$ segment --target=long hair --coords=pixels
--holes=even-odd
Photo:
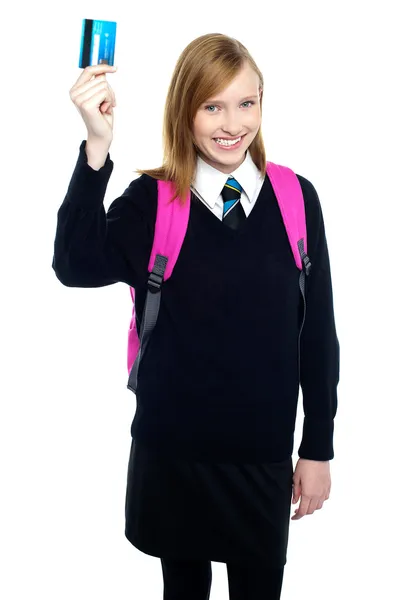
[[[184,49],[177,62],[169,87],[164,111],[163,128],[163,166],[153,169],[139,169],[135,170],[139,175],[146,174],[158,180],[171,181],[174,185],[175,194],[171,200],[172,202],[179,196],[183,204],[190,190],[190,186],[195,176],[197,164],[197,153],[193,131],[193,123],[198,109],[208,98],[221,92],[238,74],[247,62],[259,76],[261,91],[264,83],[262,74],[245,46],[235,39],[219,33],[202,35],[194,40]],[[266,169],[266,154],[260,127],[258,132],[248,149],[255,164],[263,174]],[[263,93],[260,100],[260,107],[262,115]]]

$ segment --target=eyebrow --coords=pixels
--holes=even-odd
[[[205,104],[218,104],[225,105],[225,103],[224,102],[220,100],[214,99],[215,100],[210,100],[206,102],[203,103]],[[257,98],[259,97],[255,94],[255,95],[248,96],[241,99],[240,102],[240,103],[246,100]]]

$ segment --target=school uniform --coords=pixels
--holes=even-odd
[[[158,320],[139,367],[136,411],[131,428],[132,442],[128,468],[125,513],[127,539],[142,552],[161,558],[226,562],[259,563],[280,569],[286,564],[292,490],[292,457],[299,385],[302,389],[305,418],[299,457],[325,462],[334,458],[333,437],[339,375],[339,346],[335,327],[329,259],[320,201],[312,183],[297,174],[304,196],[311,274],[306,280],[306,320],[299,340],[303,314],[303,303],[298,282],[299,277],[278,204],[268,176],[259,172],[248,151],[244,162],[232,174],[242,187],[241,203],[247,217],[236,231],[223,224],[221,191],[228,177],[198,158],[196,175],[191,188],[191,206],[187,233],[171,279],[164,282]],[[61,283],[73,287],[99,287],[122,281],[135,288],[137,324],[140,331],[157,208],[157,181],[145,174],[135,179],[105,213],[103,199],[114,166],[108,153],[105,165],[97,172],[88,165],[83,141],[65,199],[59,209],[52,267]]]

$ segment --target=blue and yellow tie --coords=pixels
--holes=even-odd
[[[221,193],[224,203],[223,216],[222,221],[228,226],[233,229],[238,229],[240,225],[246,218],[244,210],[240,201],[242,188],[236,179],[230,176],[227,180]]]

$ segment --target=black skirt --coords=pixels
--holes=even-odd
[[[260,561],[271,567],[281,567],[286,564],[292,493],[293,462],[292,457],[282,462],[254,464],[203,463],[163,457],[132,438],[128,469],[125,511],[126,524],[125,535],[136,548],[149,555],[161,558],[193,560],[202,559],[217,562],[239,561],[244,562]]]

